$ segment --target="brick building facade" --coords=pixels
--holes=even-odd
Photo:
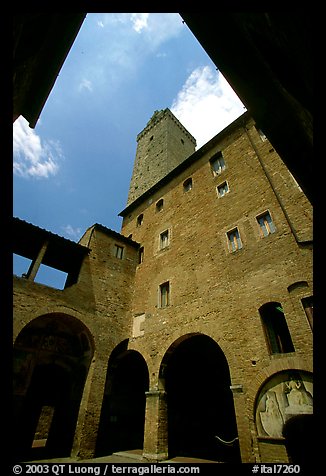
[[[20,220],[14,219],[14,252],[30,259],[31,265],[26,277],[14,277],[14,385],[16,426],[18,435],[17,459],[71,456],[83,458],[103,455],[122,450],[141,449],[146,461],[159,461],[176,454],[227,462],[300,462],[310,454],[309,432],[312,423],[312,212],[310,203],[272,146],[246,112],[196,152],[195,141],[169,110],[156,111],[138,138],[137,154],[126,208],[119,214],[124,218],[120,234],[97,223],[89,228],[77,244]],[[66,288],[59,290],[33,282],[40,262],[67,272]]]

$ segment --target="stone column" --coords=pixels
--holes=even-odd
[[[101,361],[94,358],[90,366],[85,385],[80,407],[71,456],[80,459],[90,459],[94,457],[100,420],[101,411],[105,385],[106,380],[105,367],[106,362]]]
[[[162,390],[151,390],[146,393],[146,403],[145,424],[144,439],[143,458],[152,461],[161,461],[168,458],[168,420],[167,407],[166,392]]]
[[[42,246],[36,258],[32,262],[26,275],[26,278],[31,281],[34,281],[36,275],[42,262],[44,256],[46,252],[48,245],[48,241],[46,241]]]
[[[238,385],[231,385],[230,388],[233,394],[233,398],[235,410],[237,426],[241,458],[241,463],[248,463],[255,462],[252,449],[251,435],[247,413],[246,398],[243,390],[243,386],[240,384]]]

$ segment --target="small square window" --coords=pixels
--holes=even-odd
[[[120,245],[115,245],[115,254],[116,258],[121,259],[123,258],[123,247],[119,246]]]
[[[259,225],[260,229],[260,232],[263,237],[265,237],[272,233],[273,233],[277,230],[276,229],[269,212],[265,212],[257,217],[257,221]]]
[[[234,252],[242,248],[242,243],[239,232],[237,228],[235,228],[227,233],[229,248],[231,252]]]
[[[217,187],[217,193],[220,198],[224,196],[225,194],[229,192],[229,189],[228,184],[229,183],[225,182],[218,186]]]
[[[156,211],[159,212],[163,210],[164,201],[165,200],[161,199],[156,203]]]
[[[160,249],[162,249],[166,248],[169,244],[169,230],[166,230],[160,234]]]
[[[216,155],[210,159],[211,170],[212,170],[214,176],[216,176],[220,174],[225,168],[225,162],[221,152],[220,153]]]
[[[169,306],[170,300],[170,287],[169,282],[166,282],[160,285],[159,294],[159,307],[162,308]]]

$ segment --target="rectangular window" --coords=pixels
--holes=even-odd
[[[257,217],[257,220],[260,228],[260,232],[263,237],[265,237],[272,233],[273,233],[277,230],[276,229],[269,212],[265,212],[265,213]]]
[[[259,312],[261,317],[266,338],[270,354],[294,352],[294,348],[290,333],[288,328],[283,309],[279,302],[269,302],[260,307]]]
[[[311,296],[309,297],[303,298],[301,301],[305,311],[311,329],[313,329],[313,297]]]
[[[225,162],[221,152],[210,159],[210,163],[213,174],[215,176],[219,175],[225,168]]]
[[[123,258],[123,247],[118,245],[115,245],[115,254],[116,258],[121,259]]]
[[[228,184],[229,183],[225,182],[218,186],[217,187],[217,192],[219,197],[223,197],[225,194],[229,192],[229,189]]]
[[[170,289],[169,282],[166,282],[162,284],[161,283],[160,288],[159,303],[159,307],[163,308],[169,306],[170,296]]]
[[[239,232],[237,228],[235,228],[227,233],[229,248],[231,252],[234,252],[242,248],[242,244]]]
[[[160,249],[162,249],[166,248],[169,244],[169,231],[167,230],[160,234]]]

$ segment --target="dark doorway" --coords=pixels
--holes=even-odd
[[[316,430],[313,424],[313,415],[299,415],[290,419],[285,425],[283,431],[283,435],[286,440],[286,447],[290,463],[302,465],[310,465],[314,462],[316,462],[316,444],[315,440]]]
[[[225,441],[230,441],[237,437],[237,430],[233,400],[230,388],[230,378],[228,366],[225,356],[214,340],[204,335],[191,335],[170,348],[164,360],[165,368],[164,373],[168,407],[168,432],[169,456],[187,456],[207,459],[224,462],[241,462],[237,440],[232,444],[223,444],[217,439],[216,435]]]
[[[15,461],[26,461],[70,456],[74,438],[80,403],[87,374],[94,348],[92,339],[87,329],[78,319],[62,314],[51,314],[36,319],[26,326],[17,337],[14,347],[14,457]]]
[[[99,430],[96,448],[96,456],[101,456],[111,454],[117,451],[121,451],[139,449],[143,449],[145,414],[146,397],[145,393],[148,389],[149,385],[149,377],[146,363],[142,356],[138,352],[131,350],[126,350],[127,342],[123,341],[112,353],[108,365],[105,393],[103,400]]]
[[[79,399],[76,401],[73,397],[73,388],[76,384],[76,378],[68,371],[59,365],[53,364],[37,365],[34,370],[31,382],[26,395],[24,403],[24,410],[21,416],[21,431],[27,451],[26,454],[27,459],[38,459],[69,456],[73,442],[74,432],[79,406]]]

